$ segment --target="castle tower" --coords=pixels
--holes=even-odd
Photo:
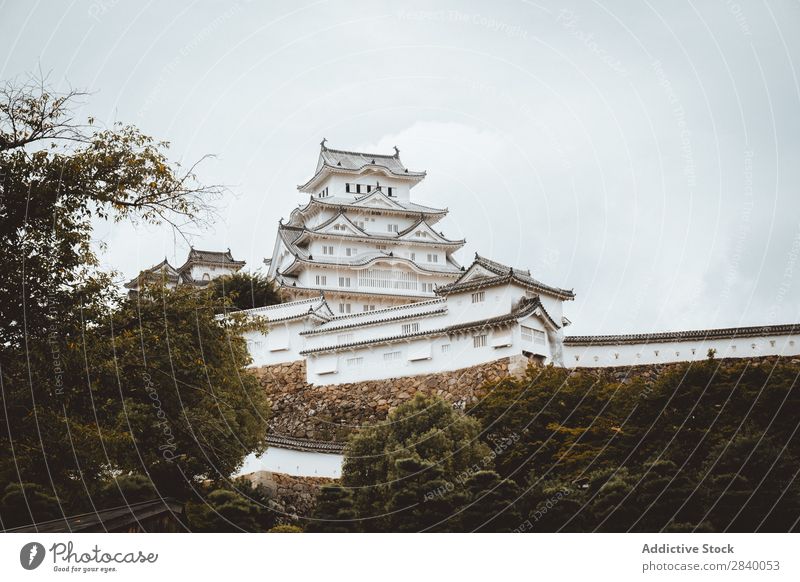
[[[275,281],[289,300],[303,299],[323,293],[335,314],[356,313],[433,298],[435,288],[455,281],[463,271],[452,255],[465,244],[465,240],[450,240],[433,227],[448,211],[411,202],[411,189],[425,178],[425,172],[411,171],[401,163],[398,149],[392,154],[376,154],[329,149],[322,141],[316,170],[312,178],[297,189],[310,196],[308,202],[293,210],[287,222],[281,221],[271,260],[264,261],[269,265],[268,277]]]

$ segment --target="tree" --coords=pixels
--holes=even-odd
[[[54,519],[62,515],[58,501],[54,496],[50,495],[46,489],[35,483],[9,483],[0,496],[0,529],[8,529],[34,522],[40,522]]]
[[[460,517],[460,530],[471,532],[509,532],[518,527],[523,522],[522,513],[521,490],[513,480],[501,478],[497,471],[483,470],[472,475],[466,482],[466,490],[469,501]]]
[[[342,483],[352,489],[354,508],[366,531],[414,531],[447,525],[438,523],[448,517],[451,498],[457,487],[463,495],[463,480],[491,460],[489,448],[479,440],[480,426],[476,421],[455,410],[444,400],[419,394],[411,400],[397,407],[384,422],[362,428],[346,446]]]
[[[265,450],[269,409],[265,395],[254,376],[243,371],[250,358],[236,321],[223,325],[215,317],[218,303],[209,292],[186,287],[170,290],[160,286],[149,286],[134,297],[125,299],[107,322],[93,330],[87,346],[88,369],[100,398],[82,404],[93,408],[114,437],[106,446],[117,469],[144,471],[162,494],[181,495],[195,483],[208,479],[225,479],[236,471],[249,452],[261,453]]]
[[[531,368],[523,379],[507,378],[485,387],[487,395],[471,412],[484,426],[483,439],[498,436],[512,443],[494,462],[499,474],[525,487],[524,506],[534,531],[789,531],[800,518],[796,470],[799,453],[795,419],[790,411],[800,405],[800,378],[797,363],[787,358],[762,359],[710,360],[647,370],[643,377],[634,368],[622,382],[615,373],[601,370],[568,370],[553,368]]]
[[[167,145],[139,132],[135,127],[118,124],[109,129],[94,129],[92,119],[83,125],[70,113],[81,93],[55,94],[40,79],[0,87],[0,239],[5,255],[0,264],[0,391],[5,414],[0,419],[0,486],[17,481],[36,484],[72,514],[91,509],[90,498],[105,490],[112,477],[140,472],[154,484],[158,495],[184,494],[203,479],[226,479],[250,451],[263,451],[267,411],[266,399],[243,369],[249,358],[235,319],[219,323],[213,315],[231,306],[230,300],[203,293],[149,287],[135,299],[123,298],[114,283],[114,274],[100,271],[92,243],[92,221],[107,220],[170,225],[181,234],[208,222],[222,187],[202,185],[195,175],[197,164],[185,169],[167,159]]]
[[[188,503],[186,507],[186,513],[190,528],[194,532],[211,532],[218,533],[241,532],[258,532],[265,531],[260,522],[262,508],[257,504],[234,491],[225,488],[212,490],[202,501]]]
[[[280,303],[281,299],[278,291],[272,282],[267,280],[264,275],[243,272],[239,272],[232,275],[216,278],[212,283],[215,295],[220,298],[227,297],[235,308],[242,309],[247,309],[272,305]]]
[[[297,526],[293,525],[287,525],[279,525],[275,526],[268,530],[268,533],[303,533],[303,529]]]
[[[341,533],[359,531],[359,525],[355,520],[356,515],[354,511],[351,491],[336,484],[322,486],[317,497],[313,520],[309,522],[306,528],[307,532],[326,533]]]
[[[0,346],[4,346],[2,365],[7,366],[15,354],[27,340],[42,338],[52,331],[62,332],[62,318],[75,319],[75,307],[86,301],[89,283],[103,277],[96,271],[97,261],[91,246],[92,218],[175,225],[179,230],[206,222],[214,211],[209,202],[221,195],[222,187],[200,185],[194,173],[197,163],[186,170],[166,159],[167,143],[154,140],[133,127],[117,123],[112,129],[96,130],[75,120],[71,110],[84,94],[77,91],[59,94],[50,90],[42,78],[22,83],[6,83],[0,90],[0,241],[6,253],[0,265]]]

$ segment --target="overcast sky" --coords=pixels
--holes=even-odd
[[[442,227],[448,237],[468,239],[456,258],[468,265],[474,252],[527,269],[546,283],[574,289],[578,298],[565,309],[573,324],[567,333],[613,333],[800,322],[800,85],[795,67],[800,56],[800,5],[799,1],[605,2],[345,2],[323,1],[224,2],[24,1],[0,2],[0,78],[12,79],[42,68],[56,88],[79,87],[93,92],[84,109],[103,124],[126,121],[171,144],[172,157],[186,164],[208,153],[218,156],[199,169],[204,182],[229,184],[231,193],[220,205],[221,220],[193,240],[197,248],[226,249],[256,269],[271,252],[278,220],[307,198],[295,190],[313,174],[322,137],[334,148],[388,152],[396,144],[407,167],[428,171],[428,178],[411,192],[415,201],[451,209]],[[98,240],[107,243],[102,262],[129,277],[165,257],[180,265],[188,248],[165,227],[144,229],[118,225],[98,228]]]

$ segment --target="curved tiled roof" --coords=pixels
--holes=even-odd
[[[378,310],[345,315],[332,318],[325,324],[313,329],[302,331],[299,335],[317,335],[349,329],[365,327],[389,322],[400,321],[407,319],[442,314],[447,312],[447,306],[444,300],[440,299],[398,306],[394,306]]]
[[[320,233],[325,228],[336,222],[340,217],[344,219],[347,224],[356,231],[362,233],[365,237],[370,235],[353,223],[341,207],[338,212],[333,217],[311,229],[303,227],[304,232]]]
[[[426,173],[411,171],[402,164],[399,157],[399,150],[395,149],[395,154],[377,154],[326,148],[324,139],[321,145],[319,158],[314,176],[302,185],[298,186],[298,190],[306,191],[325,173],[356,173],[369,168],[377,168],[394,177],[418,181],[425,177]]]
[[[537,298],[530,299],[524,298],[518,307],[507,314],[486,319],[452,325],[440,328],[405,334],[399,334],[391,336],[316,348],[300,351],[302,356],[325,352],[346,350],[371,345],[393,343],[434,335],[439,335],[470,332],[510,324],[533,313],[537,309],[544,311],[541,301]]]
[[[236,261],[232,256],[230,249],[226,251],[207,251],[195,249],[191,247],[186,263],[195,262],[214,264],[245,265],[245,261]]]
[[[360,198],[352,198],[336,196],[332,196],[324,198],[319,198],[311,197],[310,201],[304,206],[296,208],[294,212],[304,213],[314,206],[321,207],[338,208],[346,210],[379,210],[390,213],[402,213],[408,215],[417,215],[421,214],[437,216],[443,216],[448,213],[448,209],[439,209],[430,207],[407,201],[392,199],[396,204],[396,208],[372,208],[364,206],[356,206],[355,203],[372,194],[368,194]]]
[[[325,441],[293,437],[291,436],[269,433],[266,438],[268,445],[278,448],[284,448],[301,451],[337,454],[341,454],[347,443],[332,441]]]
[[[314,316],[326,322],[333,314],[322,295],[318,296],[269,306],[248,309],[237,312],[249,315],[256,315],[262,317],[266,317],[269,323],[283,322],[304,317]]]
[[[648,343],[677,342],[691,340],[722,339],[744,338],[749,337],[800,334],[800,323],[794,324],[707,329],[682,331],[631,334],[584,336],[568,336],[564,338],[565,345],[578,346],[635,344]]]
[[[453,293],[483,288],[514,281],[533,290],[555,296],[564,300],[574,299],[575,295],[573,291],[547,285],[533,278],[528,270],[519,270],[482,257],[477,254],[472,266],[455,282],[437,288],[437,294],[446,295]],[[495,277],[482,277],[465,281],[461,280],[467,275],[474,265],[478,265],[495,274]]]
[[[334,296],[343,295],[347,296],[382,297],[387,297],[396,299],[413,301],[416,298],[421,300],[425,300],[431,297],[429,294],[422,294],[418,293],[410,294],[386,293],[386,292],[331,288],[327,287],[306,287],[296,285],[296,280],[292,277],[279,274],[276,279],[283,288],[292,290],[294,292],[317,294],[324,292],[329,295]]]
[[[150,268],[142,271],[135,277],[128,282],[123,286],[130,289],[140,286],[142,282],[149,281],[155,281],[161,279],[167,282],[176,283],[180,280],[181,276],[178,270],[173,267],[166,258],[162,262]]]
[[[313,230],[305,229],[302,234],[294,240],[304,239],[308,236],[324,236],[371,243],[377,242],[386,243],[406,244],[411,243],[418,245],[434,247],[453,247],[453,249],[446,252],[454,252],[459,248],[463,247],[466,243],[466,239],[456,240],[445,239],[444,241],[432,240],[401,239],[396,236],[387,236],[380,234],[374,234],[366,233],[363,235],[356,235],[344,233],[320,232],[318,228]]]
[[[372,251],[374,252],[364,253],[356,257],[349,261],[343,260],[343,257],[335,258],[333,260],[317,259],[304,252],[296,252],[294,261],[281,271],[284,273],[291,272],[292,268],[298,263],[302,263],[313,264],[318,266],[347,267],[366,267],[378,261],[383,260],[399,261],[408,265],[417,270],[424,272],[442,275],[457,275],[460,271],[457,267],[443,268],[449,264],[445,263],[439,268],[430,268],[420,265],[410,259],[389,254],[383,251]]]

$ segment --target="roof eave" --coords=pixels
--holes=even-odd
[[[393,178],[411,182],[412,186],[418,183],[426,177],[426,172],[408,172],[399,174],[384,166],[376,164],[367,164],[356,170],[332,166],[325,163],[315,175],[304,184],[296,186],[298,191],[304,193],[314,193],[317,186],[322,180],[330,174],[359,175],[363,174],[366,169],[376,169],[381,171],[385,175]]]

